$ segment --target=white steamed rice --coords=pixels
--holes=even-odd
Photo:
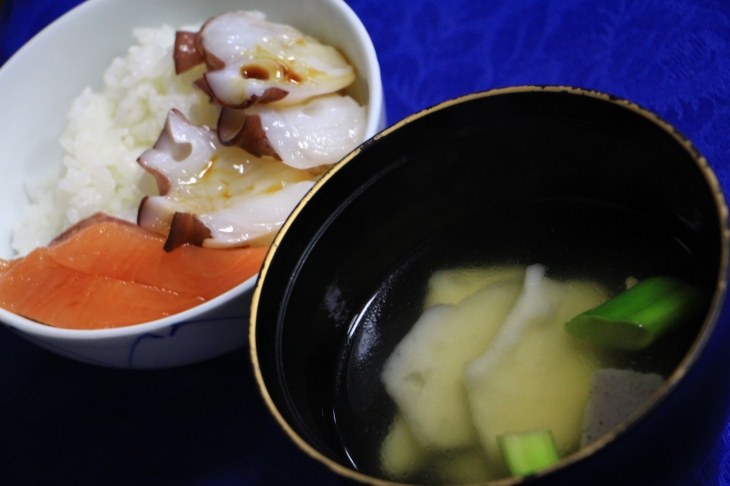
[[[159,28],[140,28],[133,31],[138,44],[130,48],[125,57],[116,58],[104,74],[102,90],[95,92],[88,87],[74,100],[67,116],[68,125],[60,140],[63,151],[63,164],[45,176],[27,183],[27,190],[31,203],[14,228],[12,246],[21,256],[47,243],[71,225],[99,211],[132,221],[136,220],[136,212],[142,196],[156,192],[155,182],[135,161],[143,151],[154,144],[163,126],[168,111],[174,106],[196,124],[216,125],[217,109],[200,90],[193,87],[192,83],[202,72],[203,66],[179,76],[175,74],[172,53],[175,30],[167,25]]]

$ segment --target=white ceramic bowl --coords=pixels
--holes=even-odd
[[[28,202],[22,182],[30,175],[38,174],[61,162],[62,153],[58,140],[65,126],[65,116],[73,99],[86,87],[101,88],[102,75],[114,57],[124,55],[133,42],[132,29],[139,26],[156,27],[166,24],[174,28],[202,22],[214,15],[233,10],[259,10],[266,13],[269,20],[292,25],[326,43],[340,47],[356,67],[358,74],[353,93],[369,106],[365,138],[369,138],[385,126],[385,114],[379,66],[371,39],[355,13],[342,0],[307,0],[296,2],[284,0],[89,0],[57,20],[20,49],[0,70],[0,153],[4,154],[0,161],[0,207],[4,208],[0,215],[0,258],[11,258],[10,236],[14,223]],[[123,328],[99,330],[69,330],[49,327],[0,309],[0,321],[11,331],[51,351],[83,362],[119,368],[161,368],[188,364],[217,356],[246,345],[250,304],[256,276],[230,291],[197,307],[171,317]]]

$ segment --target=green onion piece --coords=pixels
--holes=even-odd
[[[675,278],[665,277],[652,277],[644,280],[612,299],[599,306],[580,314],[565,324],[566,331],[574,336],[603,346],[625,350],[636,350],[646,348],[662,336],[696,316],[706,308],[707,296],[698,288]]]
[[[497,441],[503,456],[513,476],[524,476],[534,473],[555,463],[560,459],[551,430],[538,430],[521,433],[508,433],[497,436]]]

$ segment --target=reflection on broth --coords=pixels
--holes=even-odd
[[[341,355],[333,409],[342,444],[355,467],[365,474],[416,484],[452,484],[476,482],[530,473],[595,441],[644,405],[679,363],[694,338],[705,307],[699,308],[692,321],[661,335],[642,349],[623,349],[573,336],[566,330],[565,323],[654,275],[671,277],[707,289],[691,252],[664,228],[635,213],[582,201],[543,201],[493,211],[432,238],[405,258],[362,309]],[[528,450],[547,453],[523,470],[514,454],[529,442]]]

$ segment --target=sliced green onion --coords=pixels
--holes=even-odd
[[[646,348],[662,336],[685,323],[692,318],[697,317],[706,308],[707,296],[699,288],[677,279],[668,277],[652,277],[644,280],[603,304],[577,316],[565,324],[566,331],[574,336],[603,346],[625,350],[634,350]]]
[[[548,430],[538,430],[521,433],[510,433],[499,435],[497,441],[504,458],[512,475],[517,476],[527,476],[558,462],[560,458],[555,443],[552,432]]]

